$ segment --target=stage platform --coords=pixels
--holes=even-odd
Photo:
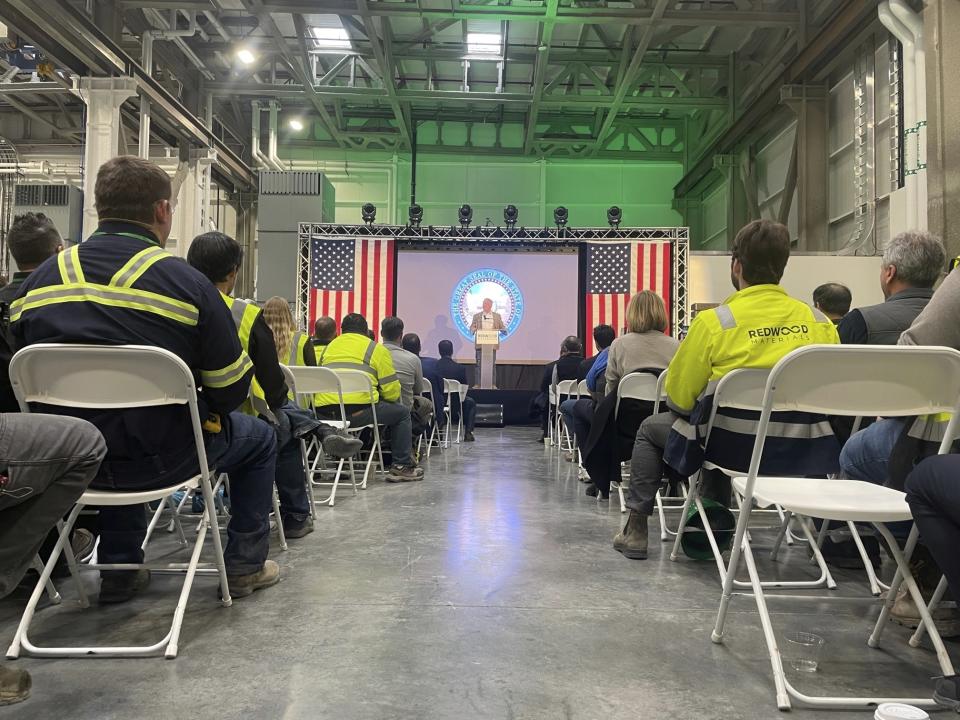
[[[475,380],[475,365],[464,363],[467,371],[467,380],[471,387],[469,394],[478,403],[477,426],[499,426],[497,422],[488,422],[484,420],[484,406],[492,406],[501,405],[503,409],[503,425],[529,425],[536,424],[536,420],[531,420],[529,412],[532,400],[539,392],[545,365],[497,364],[497,390],[483,390],[473,387]]]

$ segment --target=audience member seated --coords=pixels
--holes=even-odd
[[[289,304],[285,298],[274,296],[267,300],[263,307],[262,317],[267,326],[272,331],[277,356],[280,364],[290,366],[309,366],[313,367],[317,365],[314,345],[308,335],[297,330]]]
[[[254,367],[242,348],[229,309],[215,287],[203,275],[162,249],[172,226],[171,181],[165,172],[147,160],[122,155],[104,163],[98,170],[93,199],[100,219],[98,229],[88,240],[61,253],[62,263],[44,263],[23,282],[18,299],[11,304],[11,329],[19,345],[49,342],[150,345],[164,348],[178,355],[192,370],[201,387],[200,402],[211,423],[204,437],[209,464],[231,475],[231,516],[224,555],[232,597],[241,598],[278,582],[279,566],[267,558],[276,455],[275,433],[265,422],[233,411],[246,400]],[[170,485],[197,473],[195,442],[186,408],[179,405],[109,411],[37,406],[45,411],[82,416],[101,430],[109,451],[91,487],[109,490],[142,490]],[[98,558],[105,563],[141,563],[147,521],[144,506],[100,508]],[[149,571],[101,571],[100,603],[125,602],[149,583]],[[107,285],[115,300],[109,305],[95,302],[87,295],[60,292],[67,284],[98,291]]]
[[[926,232],[907,232],[898,235],[892,239],[883,254],[880,278],[880,285],[885,299],[884,303],[851,310],[837,327],[841,342],[848,344],[896,345],[901,335],[912,323],[927,305],[934,294],[933,287],[942,274],[946,261],[946,254],[941,239]]]
[[[841,321],[849,312],[852,301],[852,295],[849,289],[843,284],[833,282],[820,285],[813,292],[814,307],[828,317],[835,324],[839,325]]]
[[[608,349],[615,338],[615,330],[607,324],[596,325],[593,331],[594,342],[598,350],[597,354],[581,362],[578,372],[578,381],[584,380],[592,396],[585,398],[570,398],[561,402],[560,411],[568,431],[576,446],[581,445],[586,439],[595,406],[603,397],[605,386],[604,374],[606,370],[608,359]],[[566,453],[565,459],[573,461],[575,453]]]
[[[630,459],[636,434],[641,422],[653,412],[653,403],[625,398],[618,413],[616,409],[617,388],[622,377],[634,371],[646,371],[658,374],[670,363],[679,345],[676,339],[665,334],[668,324],[666,309],[660,295],[645,289],[632,297],[626,309],[626,333],[613,341],[608,353],[605,373],[596,380],[605,384],[605,397],[598,405],[592,417],[585,417],[584,406],[576,409],[574,415],[578,438],[584,438],[581,448],[584,466],[591,480],[586,494],[607,497],[611,482],[620,478],[621,462]]]
[[[280,338],[287,346],[281,356],[276,345],[274,332],[267,324],[260,307],[231,297],[242,261],[242,247],[232,238],[220,232],[209,232],[196,237],[191,244],[187,254],[187,262],[207,277],[219,291],[225,304],[230,310],[241,345],[254,366],[251,400],[245,411],[270,423],[277,433],[277,448],[275,480],[279,497],[284,533],[287,538],[298,540],[314,530],[306,484],[306,477],[301,455],[300,439],[308,434],[318,434],[323,440],[324,450],[337,457],[349,457],[359,452],[360,444],[356,439],[341,436],[293,403],[280,364],[280,358],[289,359],[292,342],[292,317],[287,328],[281,328]],[[299,350],[302,357],[305,335]]]
[[[455,380],[466,386],[466,369],[453,359],[453,343],[448,340],[443,340],[438,343],[438,351],[440,358],[436,362],[436,371],[442,379]],[[476,407],[476,401],[468,396],[461,400],[451,398],[451,422],[455,423],[459,422],[461,407],[462,403],[464,434],[464,441],[471,442],[475,440],[474,436]]]
[[[401,344],[404,327],[403,321],[397,317],[385,317],[381,323],[381,337],[384,345],[390,353],[401,387],[401,403],[410,410],[413,405],[415,395],[421,395],[423,388],[423,373],[420,359],[414,354],[404,349]]]
[[[343,398],[345,409],[352,426],[361,426],[374,423],[371,402],[375,404],[377,421],[389,429],[391,442],[392,462],[386,480],[393,483],[423,480],[423,470],[415,464],[412,454],[412,429],[410,411],[401,401],[401,387],[389,350],[369,338],[366,318],[351,312],[342,319],[340,336],[331,341],[322,354],[320,360],[321,366],[337,370],[355,370],[365,373],[370,379],[373,387],[372,394],[357,392],[344,393]],[[318,415],[339,420],[338,397],[334,394],[318,394],[315,399]]]
[[[336,323],[333,318],[326,316],[318,317],[314,324],[314,335],[311,341],[315,348],[315,354],[319,354],[337,335]]]
[[[583,344],[577,336],[567,336],[561,344],[559,358],[545,366],[540,385],[540,393],[534,402],[540,412],[542,433],[539,442],[544,442],[548,435],[548,429],[551,416],[551,409],[549,403],[549,392],[551,387],[562,381],[569,380],[577,380],[580,367],[583,357]]]
[[[437,359],[421,357],[422,346],[419,336],[415,333],[408,333],[403,336],[401,343],[403,349],[413,354],[420,360],[423,379],[429,383],[432,397],[435,407],[435,416],[439,418],[443,413],[443,380],[437,370]]]
[[[705,457],[722,468],[744,469],[754,445],[753,422],[749,432],[715,426],[709,448],[703,449],[701,435],[709,418],[714,383],[737,368],[769,368],[794,349],[809,344],[837,344],[837,329],[825,315],[788,295],[779,284],[790,253],[790,237],[786,226],[762,219],[748,224],[737,234],[732,247],[731,278],[737,291],[718,307],[698,314],[668,367],[666,385],[667,403],[671,411],[649,416],[640,426],[633,449],[628,500],[629,516],[622,531],[614,538],[614,548],[631,559],[645,559],[648,551],[648,516],[653,512],[655,495],[662,482],[664,462],[682,476],[689,476],[700,468]],[[804,475],[836,470],[837,443],[824,418],[791,413],[782,419],[782,433],[767,439],[761,471],[769,473],[797,475],[798,453],[802,453]],[[778,333],[782,327],[796,328],[797,332]]]
[[[15,217],[5,238],[6,245],[18,268],[10,282],[0,289],[0,412],[19,412],[19,407],[12,389],[7,370],[14,351],[14,343],[9,329],[10,305],[17,296],[22,284],[41,263],[63,251],[63,241],[53,222],[45,214],[29,212]]]
[[[106,447],[101,433],[88,422],[80,419],[37,414],[2,414],[0,418],[0,465],[4,468],[3,491],[0,495],[0,599],[14,590],[33,562],[47,535],[73,506],[93,480],[106,453]],[[21,702],[30,696],[31,680],[27,670],[0,665],[0,706]]]

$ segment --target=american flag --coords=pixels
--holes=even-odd
[[[338,328],[343,317],[350,313],[359,313],[366,318],[369,326],[379,338],[380,323],[383,318],[392,314],[394,307],[394,240],[360,238],[332,239],[313,237],[310,248],[310,294],[309,327],[310,332],[317,317],[330,316],[335,320]]]
[[[587,277],[585,303],[587,354],[592,355],[596,352],[591,332],[596,325],[607,324],[612,326],[618,336],[622,335],[627,304],[633,294],[646,289],[656,292],[665,302],[668,320],[671,316],[671,244],[667,242],[618,242],[596,241],[587,243]]]

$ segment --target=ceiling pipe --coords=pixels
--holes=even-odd
[[[916,93],[916,57],[914,35],[906,25],[894,14],[889,0],[885,0],[878,7],[878,18],[885,28],[894,35],[903,47],[903,70],[905,91],[903,95],[904,113],[904,131],[914,127],[917,122]],[[918,229],[919,215],[918,183],[916,174],[905,174],[904,187],[907,209],[908,229]],[[904,157],[909,157],[905,141]],[[925,217],[927,211],[924,207],[924,227],[926,226]]]
[[[269,106],[268,146],[267,156],[271,163],[281,169],[286,169],[277,154],[278,144],[278,118],[279,104],[276,100],[271,100]]]
[[[261,125],[261,115],[262,109],[258,101],[251,102],[252,114],[252,123],[251,152],[253,159],[263,167],[274,170],[283,170],[283,167],[278,164],[274,165],[270,158],[261,151],[260,147]]]
[[[198,29],[196,14],[191,13],[188,28],[183,30],[177,30],[177,24],[178,10],[171,10],[170,29],[154,29],[142,32],[142,45],[141,66],[148,75],[152,77],[153,69],[153,44],[155,39],[177,39],[194,35]],[[151,122],[150,101],[142,94],[140,102],[140,121],[138,145],[139,157],[149,159],[150,132]]]
[[[233,39],[227,31],[224,26],[212,11],[204,11],[203,14],[217,33],[220,35],[223,40],[229,43],[233,43]]]
[[[927,154],[926,149],[927,135],[926,84],[924,24],[921,14],[916,12],[903,0],[889,0],[889,7],[894,15],[907,29],[913,37],[914,48],[914,68],[915,74],[912,89],[914,96],[915,116],[914,133],[917,146],[916,154],[917,208],[917,230],[926,230],[928,226],[928,201],[926,163]]]

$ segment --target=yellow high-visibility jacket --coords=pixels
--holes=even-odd
[[[358,333],[347,332],[337,337],[325,348],[318,359],[318,365],[335,370],[360,370],[370,377],[373,387],[373,402],[377,402],[381,399],[390,402],[400,401],[401,386],[389,351],[383,346]],[[354,405],[367,404],[372,400],[369,394],[354,392],[344,393],[343,400],[345,405]],[[326,393],[315,395],[315,406],[320,406],[336,404],[338,400],[335,394]]]

